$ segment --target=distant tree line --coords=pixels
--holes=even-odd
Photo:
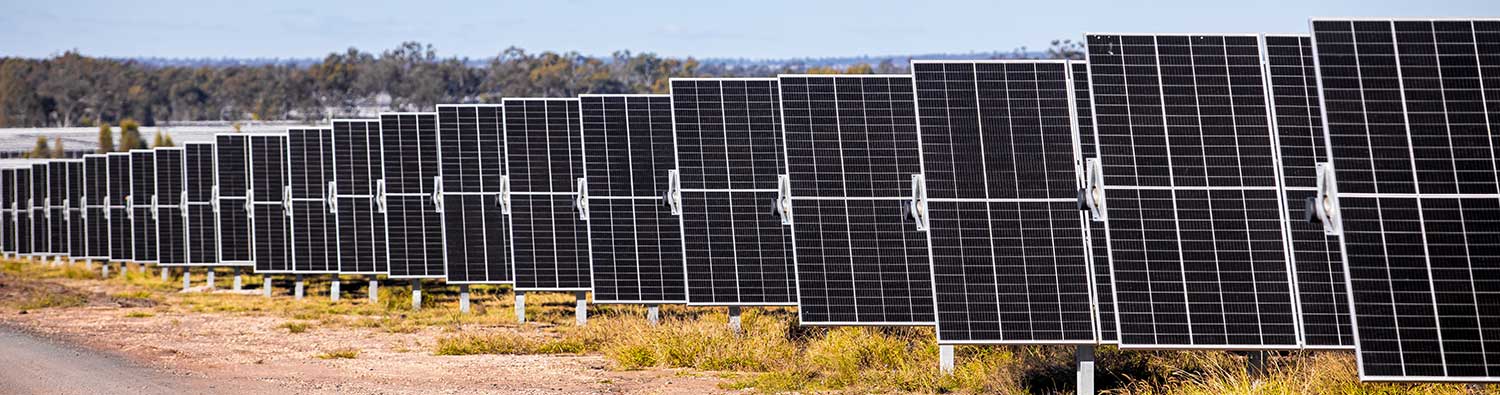
[[[649,53],[617,52],[608,57],[589,57],[577,53],[531,52],[512,47],[485,61],[438,56],[432,46],[409,41],[377,55],[352,48],[326,57],[312,65],[280,64],[212,66],[152,66],[135,61],[89,57],[72,51],[48,59],[0,58],[0,127],[101,126],[100,151],[145,146],[138,133],[132,138],[126,125],[146,126],[183,121],[224,121],[315,120],[356,114],[361,107],[416,111],[442,103],[494,103],[503,97],[569,97],[585,93],[666,93],[669,78],[712,76],[770,76],[779,73],[898,73],[906,69],[889,61],[843,67],[805,67],[801,65],[755,66],[704,65],[692,58],[668,58]],[[1080,48],[1071,42],[1057,41],[1046,53],[1047,58],[1081,57]],[[102,135],[109,123],[121,124],[121,141],[106,143]],[[1012,57],[1029,53],[1019,48]]]

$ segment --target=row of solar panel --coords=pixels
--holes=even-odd
[[[505,99],[500,105],[440,105],[435,113],[383,114],[379,120],[335,120],[331,129],[296,129],[273,135],[224,134],[213,144],[95,156],[3,171],[5,251],[174,264],[251,264],[262,273],[383,273],[395,278],[442,278],[454,283],[514,283],[517,290],[593,290],[598,303],[687,303],[697,305],[796,305],[803,325],[936,325],[941,343],[1113,343],[1132,348],[1288,349],[1358,347],[1362,377],[1490,380],[1500,368],[1499,298],[1500,202],[1492,121],[1500,72],[1500,21],[1314,21],[1314,36],[1089,34],[1086,61],[916,61],[910,75],[785,75],[772,79],[672,79],[670,95],[585,95],[577,99]],[[1321,215],[1334,233],[1299,219]]]

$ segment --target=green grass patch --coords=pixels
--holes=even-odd
[[[147,318],[154,317],[155,313],[149,311],[141,310],[135,310],[137,311],[132,311],[125,314],[124,317],[129,318]]]

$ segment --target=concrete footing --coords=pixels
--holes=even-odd
[[[953,345],[939,345],[940,351],[940,356],[939,365],[940,371],[944,374],[952,374],[955,368],[955,351]]]
[[[736,334],[741,333],[741,308],[738,306],[728,306],[728,316],[729,314],[728,324],[732,332]]]
[[[575,315],[576,326],[584,326],[587,322],[587,292],[581,291],[575,293],[576,300]]]
[[[1077,364],[1077,388],[1076,393],[1080,395],[1090,395],[1095,393],[1094,372],[1095,374],[1095,350],[1093,345],[1079,345],[1076,350],[1075,357]]]
[[[470,312],[470,289],[469,285],[465,284],[459,284],[460,294],[460,312],[466,314]]]
[[[412,299],[412,310],[416,311],[421,309],[422,301],[422,284],[420,279],[412,279],[410,284]]]
[[[525,292],[520,291],[516,291],[515,296],[514,308],[516,315],[517,323],[526,323],[525,304]]]

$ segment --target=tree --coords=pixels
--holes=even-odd
[[[175,146],[175,145],[170,135],[163,131],[159,131],[155,136],[153,143],[153,148],[166,147],[171,147]]]
[[[107,123],[101,123],[99,127],[98,138],[98,147],[96,151],[98,153],[103,154],[115,151],[115,147],[112,126]]]
[[[1046,52],[1048,58],[1055,59],[1064,59],[1081,60],[1085,59],[1085,45],[1081,42],[1076,42],[1070,39],[1053,40],[1050,47]]]
[[[143,149],[148,148],[145,142],[140,136],[139,125],[135,120],[127,119],[120,123],[121,137],[118,151],[123,152],[135,149]]]
[[[49,147],[48,139],[44,136],[37,136],[36,144],[32,150],[24,155],[27,158],[39,159],[44,158],[48,158],[52,153]]]
[[[65,148],[63,142],[60,137],[54,137],[51,158],[66,158],[67,156]]]

